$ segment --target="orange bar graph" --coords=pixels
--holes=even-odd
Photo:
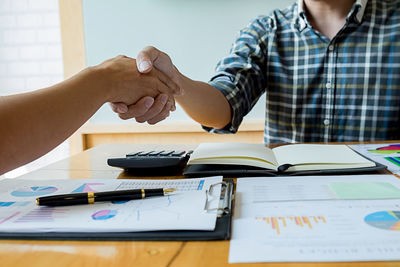
[[[296,216],[295,218],[294,216],[296,224],[302,227],[303,227],[303,224],[300,217]]]
[[[282,222],[284,227],[286,227],[287,226],[285,217],[279,217],[279,218]]]
[[[271,217],[271,223],[272,229],[275,229],[278,234],[280,234],[279,225],[278,221],[276,217]]]
[[[257,217],[254,219],[259,220],[260,220],[266,223],[264,224],[270,225],[272,229],[276,231],[277,235],[281,233],[281,228],[285,229],[283,228],[291,227],[291,225],[295,225],[300,227],[307,226],[308,229],[313,229],[313,224],[319,224],[320,222],[325,223],[327,223],[326,219],[322,216],[281,216],[275,217],[277,216],[272,216],[270,217]]]
[[[312,229],[312,226],[308,217],[307,216],[303,216],[302,218],[304,223],[307,225],[308,225],[309,228]]]

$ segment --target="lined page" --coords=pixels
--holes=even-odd
[[[293,144],[291,145],[285,145],[273,149],[279,165],[287,164],[296,165],[296,170],[312,170],[323,169],[346,168],[366,167],[375,166],[373,162],[361,156],[345,145],[336,145],[314,144]]]
[[[234,143],[201,143],[194,151],[190,159],[189,164],[228,164],[247,165],[251,166],[271,169],[275,170],[278,165],[276,159],[272,150],[264,146],[264,144],[235,143]]]

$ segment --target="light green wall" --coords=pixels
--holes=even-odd
[[[86,48],[87,65],[97,64],[108,58],[123,54],[133,57],[145,46],[152,45],[169,54],[180,71],[191,78],[207,82],[213,74],[217,61],[228,53],[231,45],[240,29],[246,26],[251,20],[260,15],[268,14],[274,9],[287,7],[296,0],[199,0],[83,0],[84,25]],[[104,106],[90,121],[95,122],[121,122],[108,106]],[[247,117],[254,118],[264,118],[265,100],[263,96],[254,109]],[[178,110],[171,115],[171,119],[182,120],[189,119],[179,107]]]

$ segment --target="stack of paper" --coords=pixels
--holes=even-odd
[[[216,223],[216,213],[208,213],[204,211],[206,196],[206,191],[210,185],[222,181],[222,177],[214,177],[206,179],[152,180],[93,180],[49,180],[35,181],[14,179],[10,180],[4,180],[0,182],[0,232],[126,232],[165,230],[214,230]],[[119,202],[107,202],[74,206],[50,207],[36,206],[35,201],[36,197],[47,196],[58,194],[134,189],[139,188],[177,188],[176,193],[172,195]],[[212,192],[212,196],[208,196],[208,209],[217,209],[221,190],[221,186],[215,186]]]
[[[400,180],[390,175],[359,175],[334,177],[330,176],[265,178],[246,178],[238,179],[237,186],[232,237],[229,258],[230,263],[245,262],[287,262],[310,261],[363,261],[400,260]]]

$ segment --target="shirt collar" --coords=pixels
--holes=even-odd
[[[307,26],[307,20],[304,9],[304,4],[303,0],[297,0],[297,16],[295,16],[295,18],[298,22],[299,30],[300,32],[304,30]]]
[[[357,0],[353,6],[352,10],[350,13],[350,15],[355,13],[355,18],[357,23],[361,23],[361,22],[363,18],[364,14],[367,4],[368,0]]]
[[[355,16],[356,22],[359,23],[362,21],[367,4],[368,0],[356,0],[347,18],[348,19],[353,16]],[[307,26],[308,23],[307,20],[304,7],[304,0],[297,0],[297,16],[295,16],[295,18],[298,22],[300,32],[304,30]]]

